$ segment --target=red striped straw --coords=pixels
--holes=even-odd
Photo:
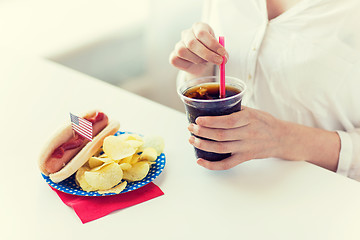
[[[220,66],[220,98],[225,98],[225,56],[223,56],[223,61]],[[219,43],[224,47],[225,47],[225,43],[224,36],[219,36]]]

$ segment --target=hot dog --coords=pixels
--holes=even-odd
[[[83,118],[91,122],[93,127],[93,139],[91,142],[79,134],[72,130],[72,126],[70,124],[58,131],[52,139],[46,145],[40,156],[39,163],[40,170],[44,175],[49,176],[52,181],[56,183],[64,180],[73,174],[82,166],[86,163],[91,156],[93,156],[102,145],[105,137],[116,133],[120,125],[117,121],[109,121],[108,117],[103,112],[97,111],[91,111],[83,116]]]

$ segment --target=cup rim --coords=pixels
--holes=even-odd
[[[233,96],[220,99],[207,100],[201,99],[197,99],[191,98],[184,96],[182,92],[181,91],[181,86],[186,83],[184,83],[179,87],[177,88],[177,92],[180,97],[183,101],[187,100],[189,101],[202,103],[200,102],[211,102],[215,103],[220,102],[231,100],[235,98],[240,97],[242,98],[245,92],[246,92],[247,86],[244,81],[238,78],[230,76],[225,76],[225,78],[232,79],[238,81],[242,84],[244,88],[242,89],[240,93],[233,95]],[[199,80],[209,78],[215,79],[219,77],[217,76],[203,76],[205,77],[196,78],[188,80],[187,83],[188,81],[192,81]]]

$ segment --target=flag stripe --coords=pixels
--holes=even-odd
[[[77,131],[78,134],[87,139],[91,141],[93,141],[91,140],[93,139],[88,136],[82,134],[78,132]]]
[[[84,125],[89,126],[91,127],[92,125],[93,124],[85,119],[79,118],[79,122],[82,122]]]
[[[77,130],[75,131],[80,132],[85,135],[90,135],[90,134],[75,126],[74,125],[74,130]]]
[[[83,131],[87,133],[92,134],[92,129],[90,128],[91,129],[87,128],[83,128],[75,124],[73,124],[73,127]]]
[[[91,136],[84,134],[79,131],[76,131],[77,133],[85,138],[90,140],[91,141],[92,140]]]
[[[74,130],[80,133],[81,131],[81,134],[91,137],[92,137],[92,133],[91,132],[87,132],[80,128],[79,129],[76,125],[72,127],[74,128]]]
[[[73,128],[75,128],[77,130],[81,131],[85,134],[89,134],[89,135],[93,133],[89,131],[87,131],[85,130],[76,125],[74,125]]]

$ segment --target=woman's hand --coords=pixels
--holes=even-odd
[[[265,112],[243,106],[242,111],[223,116],[198,117],[195,124],[190,124],[188,130],[195,135],[214,140],[210,141],[191,136],[189,142],[195,147],[207,151],[221,153],[233,153],[230,157],[218,162],[213,162],[202,159],[198,159],[198,164],[206,168],[213,170],[222,170],[229,169],[243,162],[253,159],[276,157],[291,160],[305,160],[325,168],[336,171],[340,148],[340,142],[339,137],[336,132],[332,132],[320,129],[312,128],[301,125],[280,120]]]
[[[223,116],[199,117],[195,120],[197,124],[190,124],[189,129],[194,135],[217,141],[209,141],[194,137],[190,137],[189,142],[197,148],[207,151],[221,153],[227,153],[231,152],[233,156],[218,162],[212,162],[199,159],[198,164],[213,170],[222,170],[231,168],[241,163],[251,159],[264,158],[276,155],[280,145],[282,130],[282,126],[281,122],[269,114],[252,108],[243,107],[242,111]]]
[[[189,29],[183,31],[181,35],[181,39],[175,46],[175,48],[170,55],[169,62],[174,66],[181,70],[183,70],[195,76],[209,75],[213,75],[213,68],[215,64],[220,65],[223,61],[222,57],[225,56],[225,61],[227,61],[228,55],[224,47],[219,44],[211,27],[207,24],[199,22],[201,23],[196,23]]]

